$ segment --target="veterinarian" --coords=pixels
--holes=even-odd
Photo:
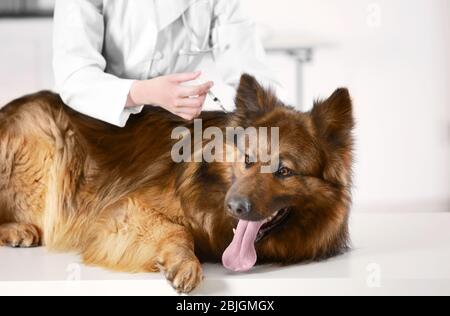
[[[125,126],[130,115],[139,113],[145,105],[159,106],[187,120],[195,118],[204,110],[234,110],[234,98],[241,74],[247,71],[268,85],[276,84],[265,62],[265,54],[253,22],[246,18],[238,0],[132,0],[128,1],[112,0],[56,0],[54,20],[54,67],[57,90],[66,104],[84,114],[120,127]]]

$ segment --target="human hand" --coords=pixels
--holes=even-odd
[[[202,72],[195,72],[193,73],[187,73],[167,75],[148,80],[134,82],[131,88],[128,98],[127,107],[139,105],[152,105],[159,106],[176,115],[188,120],[192,120],[200,115],[208,92],[214,86],[213,82],[208,82],[200,85],[192,86],[183,86],[183,83],[198,79]]]

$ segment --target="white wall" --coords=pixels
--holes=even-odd
[[[381,0],[377,1],[359,0],[242,0],[257,21],[284,34],[295,34],[302,42],[311,39],[315,42],[325,43],[317,48],[314,62],[305,68],[306,93],[304,104],[311,105],[314,98],[328,95],[339,86],[349,86],[355,102],[355,110],[358,123],[357,132],[355,208],[359,210],[390,211],[427,211],[450,210],[450,2],[446,0]],[[0,105],[25,93],[54,86],[51,71],[51,22],[46,20],[4,22],[0,19]],[[287,93],[293,101],[295,81],[293,65],[290,60],[279,56],[272,56],[271,61],[288,89]]]
[[[44,89],[51,89],[54,84],[51,59],[52,49],[52,24],[50,19],[0,19],[0,41],[1,45],[0,52],[0,107],[13,99],[22,95]]]
[[[326,96],[339,86],[349,86],[354,99],[357,122],[357,156],[355,201],[358,208],[376,210],[450,210],[450,2],[446,0],[381,0],[377,1],[357,0],[242,0],[257,20],[285,34],[297,34],[300,39],[312,38],[314,42],[324,42],[317,48],[314,62],[306,68],[306,104],[311,105],[313,99],[319,96]],[[293,78],[286,65],[283,70],[284,78]]]

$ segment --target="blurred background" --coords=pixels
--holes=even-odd
[[[251,16],[258,22],[271,64],[283,84],[283,97],[298,108],[308,110],[316,98],[329,96],[337,87],[345,86],[349,88],[354,100],[357,123],[354,210],[360,212],[450,212],[450,1],[446,0],[269,0],[240,0]],[[53,89],[51,58],[52,21],[51,14],[54,0],[0,0],[0,106],[21,95],[43,89]]]

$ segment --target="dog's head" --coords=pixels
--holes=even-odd
[[[234,270],[240,271],[249,269],[256,261],[256,252],[259,259],[285,263],[318,259],[331,256],[343,251],[348,242],[347,223],[350,201],[352,157],[352,132],[354,125],[351,100],[347,89],[338,89],[326,100],[316,102],[312,110],[306,114],[286,106],[270,91],[264,88],[252,76],[244,75],[241,80],[236,99],[237,110],[233,119],[233,126],[267,128],[267,133],[258,133],[258,142],[245,141],[245,159],[233,164],[233,183],[226,197],[225,206],[228,213],[239,220],[234,240],[225,253],[223,260],[225,265]],[[263,171],[263,167],[271,164],[271,169]],[[277,147],[272,143],[278,141]],[[259,158],[266,156],[265,160]]]

